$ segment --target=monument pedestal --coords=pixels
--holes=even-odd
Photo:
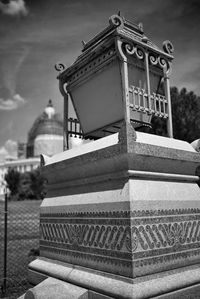
[[[120,133],[106,137],[69,151],[61,153],[49,159],[43,169],[44,174],[48,181],[48,193],[41,206],[40,223],[40,257],[29,265],[30,282],[36,284],[47,277],[52,277],[85,289],[93,296],[87,298],[105,298],[103,296],[110,298],[157,298],[198,298],[200,279],[199,257],[200,253],[200,190],[197,184],[200,161],[200,156],[187,142],[137,132],[137,141],[133,141],[131,129],[128,134],[122,129]],[[186,297],[193,293],[198,295]]]
[[[200,294],[200,285],[199,281],[200,271],[199,265],[191,266],[147,276],[140,278],[132,279],[99,271],[91,270],[87,268],[77,266],[50,260],[45,258],[40,258],[30,265],[30,269],[29,278],[32,283],[39,284],[28,292],[34,294],[35,298],[45,298],[49,292],[53,282],[54,290],[54,297],[48,297],[48,298],[95,298],[99,299],[112,298],[129,298],[133,299],[154,298],[160,298],[165,299],[174,298],[199,298]],[[48,281],[49,277],[53,277],[56,279]],[[64,297],[63,296],[63,288],[64,290]],[[40,282],[44,280],[41,284]],[[29,298],[28,296],[24,298]]]
[[[150,298],[198,298],[200,279],[199,259],[200,255],[200,190],[197,184],[200,174],[200,155],[187,142],[141,133],[136,133],[133,128],[150,125],[152,115],[166,120],[168,136],[173,137],[169,76],[171,69],[173,46],[169,41],[164,41],[162,51],[144,35],[143,26],[132,23],[117,14],[109,18],[109,26],[84,45],[82,53],[68,69],[62,64],[57,64],[60,91],[64,99],[64,120],[68,119],[68,96],[72,101],[84,136],[98,140],[75,149],[58,154],[44,162],[43,173],[48,181],[48,193],[41,206],[40,217],[40,257],[29,265],[30,281],[35,284],[50,276],[27,294],[28,298],[63,298],[63,289],[67,298],[135,298],[139,299]],[[64,129],[64,148],[67,148],[68,128],[65,122]],[[41,290],[48,290],[41,296]]]

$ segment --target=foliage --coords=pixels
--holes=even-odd
[[[31,177],[29,172],[25,172],[20,175],[20,182],[18,190],[18,200],[33,199],[34,197],[34,195],[31,186]]]
[[[5,180],[8,188],[9,188],[11,195],[12,196],[16,195],[18,192],[19,185],[20,181],[20,174],[17,170],[13,169],[8,169],[8,171],[5,175]]]
[[[35,198],[38,199],[44,198],[46,190],[46,182],[43,176],[42,176],[40,168],[38,168],[30,173],[31,183],[31,189],[33,193]]]
[[[41,174],[41,172],[39,168],[30,172],[20,173],[17,171],[13,169],[9,170],[5,177],[8,187],[11,193],[11,199],[14,200],[36,199],[41,199],[44,197],[45,193],[45,181]]]
[[[185,87],[179,92],[177,88],[171,88],[172,108],[173,126],[174,134],[174,138],[184,140],[191,143],[193,141],[200,138],[200,97],[197,97],[192,91],[188,92]]]
[[[167,124],[166,119],[162,119],[158,117],[153,116],[151,124],[152,126],[150,133],[157,135],[163,136],[167,136]]]
[[[200,98],[192,92],[188,92],[185,87],[179,91],[176,87],[172,87],[171,90],[172,115],[173,129],[173,134],[174,138],[186,141],[190,143],[195,140],[200,138]],[[163,136],[167,136],[167,125],[166,120],[156,117],[152,117],[152,128],[144,131],[154,134]]]

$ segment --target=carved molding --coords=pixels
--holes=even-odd
[[[179,209],[175,210],[139,211],[110,212],[56,214],[41,215],[41,239],[40,243],[44,251],[58,252],[65,251],[70,253],[75,252],[79,255],[83,255],[100,257],[103,262],[117,263],[122,259],[127,263],[132,261],[136,267],[140,267],[146,264],[156,264],[165,262],[166,260],[173,265],[174,260],[187,258],[199,256],[200,252],[200,209]]]
[[[94,75],[94,73],[99,71],[105,68],[105,66],[106,66],[112,62],[115,61],[116,57],[116,50],[112,47],[111,46],[108,50],[94,58],[91,58],[86,64],[81,67],[78,68],[77,71],[71,74],[69,74],[68,83],[69,87],[72,88],[73,88],[78,84],[82,83],[89,78]]]
[[[40,215],[42,219],[49,218],[80,218],[119,218],[140,217],[150,217],[149,219],[154,216],[155,217],[166,216],[170,215],[171,216],[176,216],[183,215],[181,216],[187,215],[191,215],[200,214],[200,208],[185,208],[180,209],[171,209],[165,210],[167,209],[155,210],[145,210],[123,211],[114,211],[100,212],[102,211],[96,212],[85,212],[57,213],[41,213]]]
[[[98,248],[103,248],[112,250],[134,252],[140,250],[150,250],[156,248],[162,248],[179,246],[181,250],[181,245],[192,244],[200,241],[200,221],[194,220],[195,221],[190,221],[170,223],[164,223],[148,225],[131,226],[113,225],[91,224],[87,221],[83,224],[61,223],[41,223],[41,239],[53,242],[58,242],[80,246],[88,246]]]

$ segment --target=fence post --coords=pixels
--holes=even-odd
[[[3,290],[4,292],[6,291],[6,287],[7,271],[7,219],[8,209],[7,200],[8,202],[7,188],[5,189],[5,193],[4,210],[4,272],[3,279],[4,277],[3,282]]]

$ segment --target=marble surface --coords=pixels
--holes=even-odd
[[[89,142],[90,143],[80,145],[79,147],[66,151],[59,153],[55,155],[49,159],[48,160],[46,164],[47,165],[58,162],[63,160],[72,158],[81,155],[102,149],[114,145],[118,143],[118,133],[116,133],[98,140]],[[187,142],[171,138],[159,136],[156,135],[139,132],[137,132],[137,138],[136,142],[168,148],[175,149],[192,152],[196,152],[194,148],[188,143]]]
[[[93,296],[94,299],[100,298],[95,296],[94,292],[100,295],[102,294],[107,298],[146,299],[150,298],[165,299],[172,299],[190,298],[194,299],[198,298],[199,284],[200,270],[199,266],[184,267],[180,270],[166,271],[159,275],[153,275],[147,276],[137,279],[130,279],[115,275],[103,272],[92,270],[85,268],[51,260],[43,258],[33,261],[30,265],[30,274],[29,279],[33,284],[37,283],[37,273],[43,272],[44,278],[50,276],[61,280],[60,284],[66,284],[63,282],[66,282],[72,286],[72,290],[77,288],[77,284],[80,288],[80,290],[87,289],[92,290]],[[191,296],[192,297],[186,297],[184,296]]]
[[[200,156],[188,143],[168,138],[139,133],[136,142],[126,134],[132,134],[132,127],[125,127],[121,130],[119,141],[117,134],[95,141],[80,148],[54,156],[43,168],[43,172],[48,181],[48,188],[47,195],[41,206],[40,227],[41,231],[40,244],[40,252],[41,256],[111,273],[133,278],[197,263],[200,255],[199,245],[200,205],[200,190],[197,184],[198,177],[196,171],[200,164]]]

